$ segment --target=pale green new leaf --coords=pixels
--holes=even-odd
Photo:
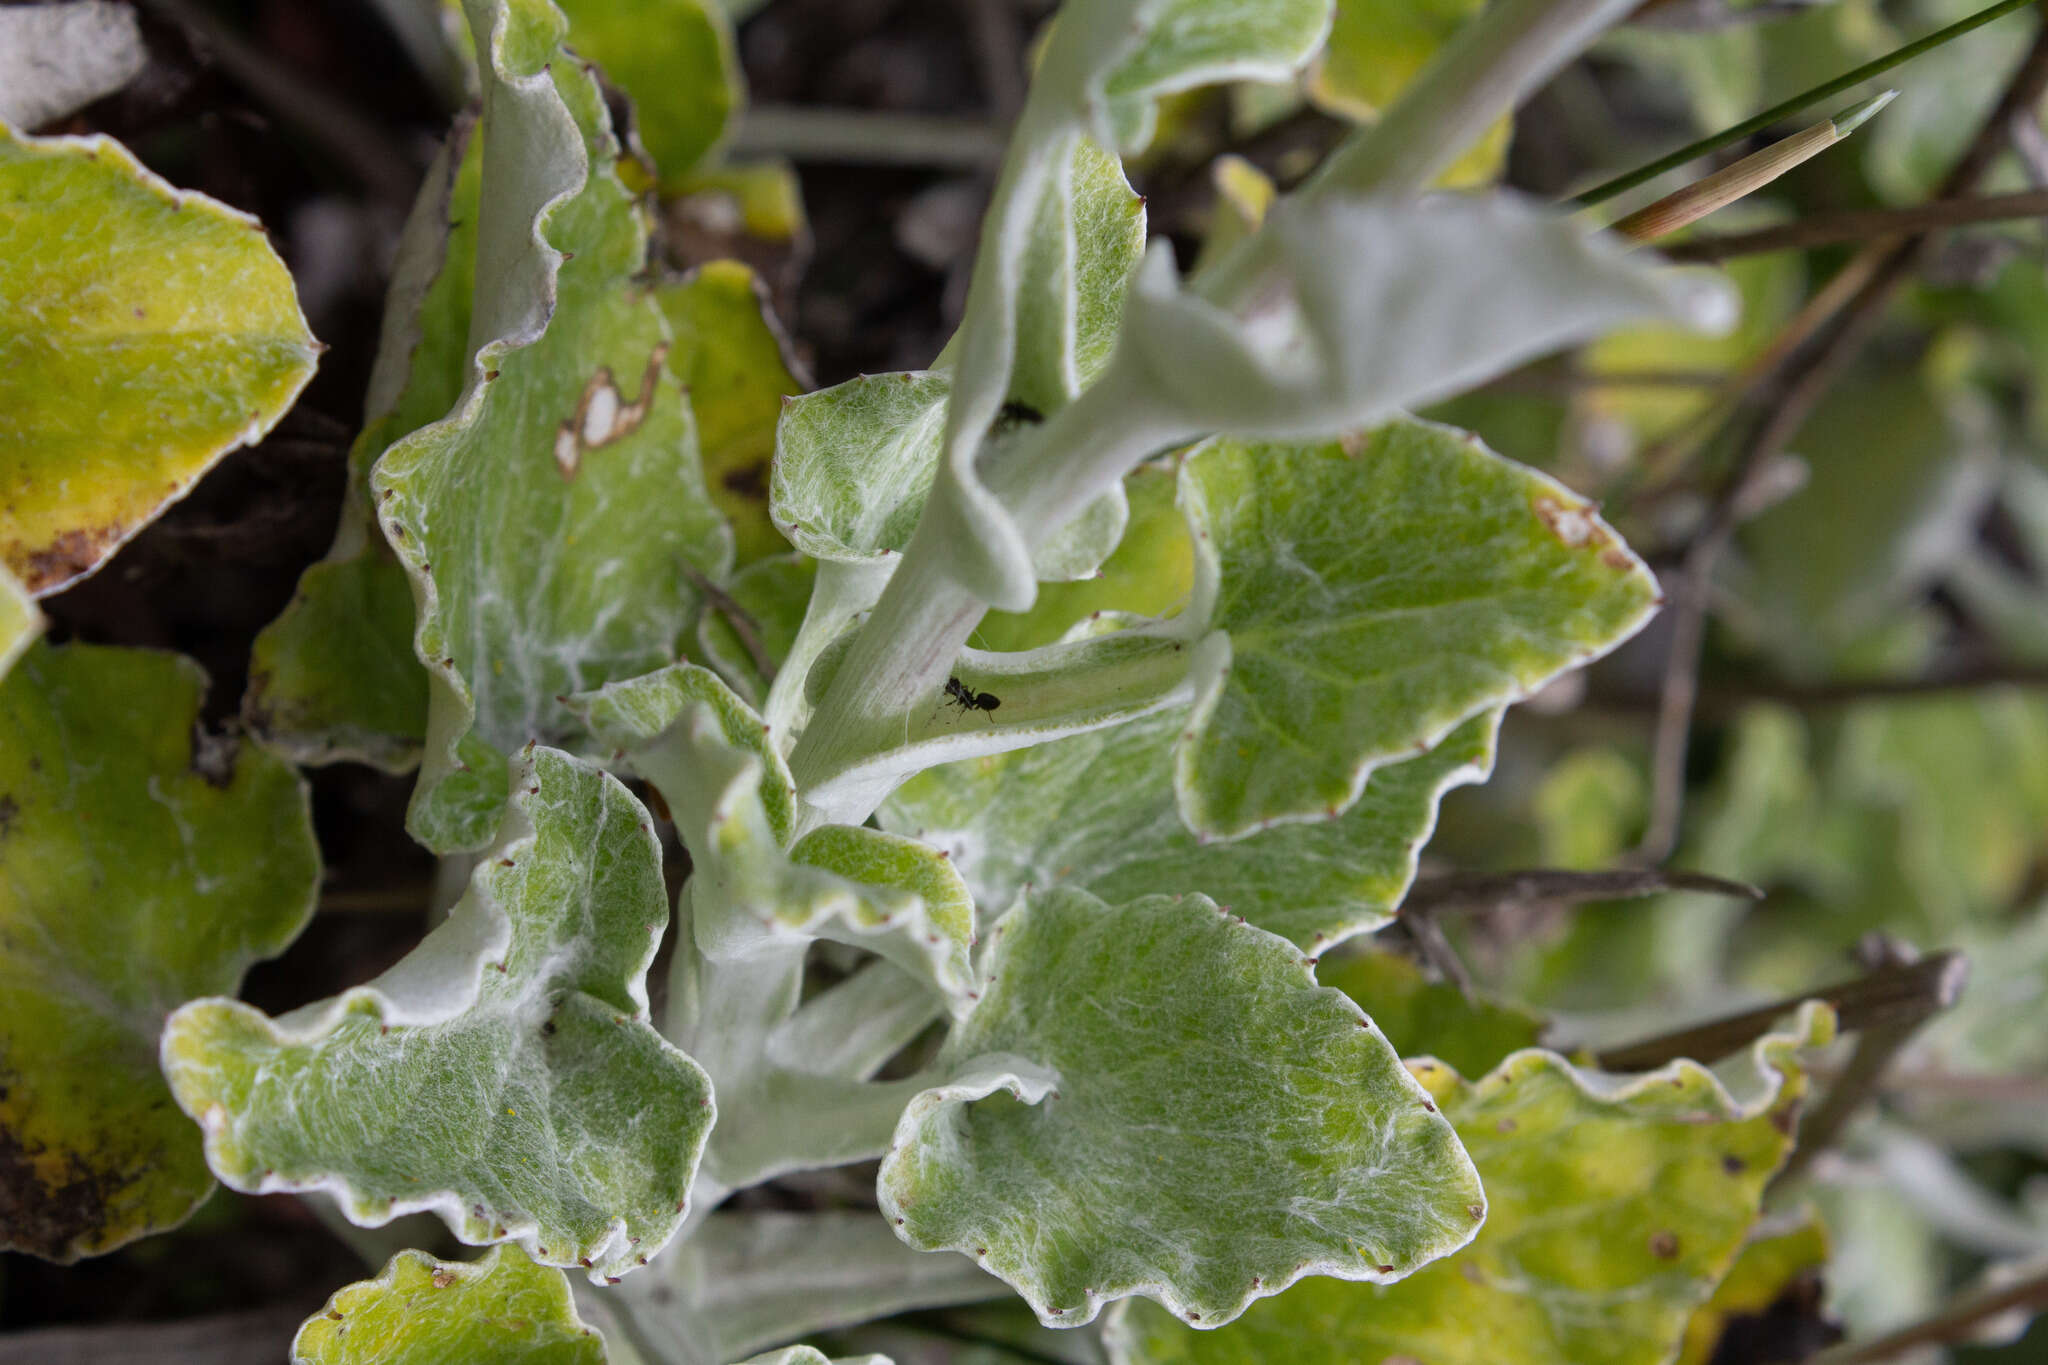
[[[1456,729],[1426,754],[1377,770],[1359,800],[1337,821],[1283,825],[1231,843],[1203,842],[1187,829],[1177,811],[1172,781],[1172,746],[1187,723],[1184,708],[1051,743],[934,768],[910,780],[877,811],[882,825],[942,847],[990,914],[1004,910],[1025,887],[1075,886],[1115,903],[1150,893],[1204,893],[1254,924],[1312,951],[1386,924],[1407,888],[1421,847],[1434,826],[1438,801],[1448,788],[1483,779],[1491,770],[1499,712],[1484,713]]]
[[[470,358],[468,339],[475,274],[483,143],[475,123],[459,122],[430,168],[401,237],[385,304],[384,327],[366,398],[366,423],[351,449],[349,485],[335,540],[324,560],[306,569],[288,606],[254,641],[242,715],[265,743],[306,765],[350,759],[401,772],[417,763],[426,728],[429,678],[412,648],[414,614],[410,582],[371,514],[369,468],[394,441],[446,415],[460,397]]]
[[[892,1365],[887,1357],[871,1354],[858,1357],[845,1357],[829,1359],[815,1348],[800,1345],[785,1348],[754,1357],[740,1365]]]
[[[1047,1325],[1083,1325],[1108,1301],[1143,1293],[1208,1326],[1310,1274],[1392,1282],[1469,1242],[1486,1211],[1478,1180],[1449,1126],[1366,1017],[1340,992],[1320,987],[1297,949],[1198,896],[1153,896],[1113,908],[1080,890],[1036,894],[998,924],[983,999],[950,1035],[940,1062],[955,1077],[911,1102],[878,1178],[882,1208],[912,1247],[961,1251],[1016,1287]]]
[[[622,1275],[657,1252],[682,1222],[688,1190],[713,1119],[710,1085],[701,1068],[662,1039],[649,1022],[644,979],[667,919],[659,848],[648,815],[618,781],[558,751],[534,748],[521,759],[499,839],[480,864],[461,903],[413,953],[375,981],[274,1021],[233,1000],[196,1000],[173,1015],[163,1040],[162,1059],[179,1104],[205,1128],[208,1163],[227,1184],[246,1191],[328,1190],[357,1224],[374,1227],[407,1212],[434,1210],[469,1244],[514,1241],[543,1264],[588,1267],[593,1278]]]
[[[1466,432],[1404,420],[1325,446],[1215,441],[1184,467],[1182,497],[1197,539],[1197,585],[1189,615],[1213,632],[1201,651],[1215,666],[1195,678],[1196,701],[1175,757],[1181,814],[1196,832],[1231,838],[1279,821],[1334,818],[1356,800],[1370,772],[1397,757],[1427,747],[1470,716],[1526,696],[1555,675],[1611,650],[1645,622],[1660,599],[1655,580],[1588,503],[1554,480],[1494,455]]]
[[[798,549],[822,559],[864,561],[900,553],[916,526],[940,459],[953,385],[950,364],[963,339],[957,337],[932,371],[866,376],[790,402],[778,433],[771,497],[774,522]],[[1003,400],[1015,405],[997,425],[998,437],[1066,406],[1101,371],[1113,348],[1129,280],[1137,266],[1146,236],[1143,203],[1131,190],[1117,162],[1084,138],[1077,138],[1049,171],[1025,233],[1018,264],[1016,365]],[[1062,553],[1042,556],[1042,576],[1079,579],[1091,574],[1123,530],[1120,510]]]
[[[147,170],[120,144],[104,136],[31,138],[0,122],[0,332],[0,563],[34,596],[44,596],[93,571],[229,451],[263,437],[311,378],[320,346],[307,330],[289,274],[255,219],[199,194],[179,191]]]
[[[180,656],[143,650],[39,645],[26,652],[0,685],[0,1135],[0,1245],[68,1263],[181,1222],[213,1188],[196,1133],[171,1103],[157,1066],[157,1036],[165,1015],[194,994],[232,992],[251,963],[284,950],[312,915],[320,868],[304,786],[289,766],[256,748],[236,746],[196,730],[205,678]]]
[[[983,600],[1011,611],[1030,607],[1037,578],[1079,577],[1114,544],[1122,519],[1116,486],[1105,491],[1112,505],[1036,541],[982,480],[976,466],[1020,374],[1031,373],[1024,347],[1033,340],[1034,263],[1046,196],[1056,195],[1089,137],[1111,152],[1142,144],[1150,136],[1157,96],[1223,79],[1284,79],[1311,55],[1327,28],[1330,0],[1282,0],[1249,6],[1234,0],[1099,0],[1062,11],[1043,47],[987,213],[953,358],[956,392],[948,405],[934,498],[951,575]]]
[[[660,792],[692,857],[691,898],[695,944],[712,959],[731,959],[823,936],[871,949],[958,1001],[971,986],[972,900],[958,874],[935,849],[877,829],[832,825],[814,828],[791,846],[797,824],[796,789],[764,723],[711,671],[685,663],[570,699],[602,741],[624,752],[625,761]]]
[[[1724,331],[1734,320],[1734,296],[1716,279],[1667,268],[1609,235],[1591,232],[1549,207],[1503,192],[1422,198],[1328,195],[1276,203],[1254,240],[1274,259],[1273,285],[1239,314],[1220,309],[1199,287],[1184,287],[1165,249],[1150,252],[1126,304],[1121,350],[1108,373],[1145,389],[1145,398],[1176,431],[1319,438],[1463,391],[1513,365],[1632,321],[1669,320],[1708,331]]]
[[[420,1251],[405,1251],[392,1259],[377,1278],[346,1286],[301,1327],[292,1345],[293,1365],[569,1365],[605,1365],[607,1355],[602,1337],[578,1317],[567,1280],[559,1269],[535,1264],[515,1247],[498,1245],[474,1262],[440,1262]]]
[[[690,409],[666,361],[672,338],[660,308],[638,280],[648,248],[643,210],[614,169],[619,154],[595,77],[561,48],[561,17],[545,0],[471,0],[472,24],[489,33],[481,197],[471,338],[479,344],[464,393],[450,416],[399,441],[380,458],[371,480],[378,518],[412,579],[418,610],[414,647],[432,675],[428,743],[408,822],[416,837],[440,851],[487,843],[502,805],[505,756],[532,739],[586,749],[590,738],[557,697],[665,665],[698,606],[683,567],[722,577],[731,554],[730,529],[704,492]]]
[[[1110,1327],[1111,1352],[1118,1365],[1341,1365],[1406,1357],[1442,1365],[1660,1365],[1675,1355],[1688,1321],[1733,1262],[1755,1218],[1762,1191],[1788,1151],[1804,1081],[1794,1057],[1832,1037],[1832,1015],[1810,1003],[1793,1023],[1711,1070],[1686,1060],[1634,1077],[1578,1070],[1556,1053],[1533,1049],[1515,1053],[1479,1081],[1467,1082],[1440,1062],[1411,1063],[1462,1137],[1488,1193],[1488,1222],[1470,1247],[1396,1285],[1384,1287],[1317,1281],[1299,1286],[1218,1333],[1196,1332],[1150,1305],[1133,1304]]]

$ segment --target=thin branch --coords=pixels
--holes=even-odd
[[[1539,869],[1485,875],[1453,874],[1419,879],[1413,884],[1400,909],[1404,918],[1418,912],[1439,913],[1489,909],[1505,904],[1538,903],[1570,905],[1600,900],[1637,898],[1672,891],[1691,891],[1752,900],[1762,900],[1764,892],[1751,885],[1702,873],[1659,868],[1628,868],[1602,871]]]
[[[1793,250],[1984,223],[2048,216],[2048,189],[2002,195],[1941,200],[1899,209],[1860,211],[1813,217],[1778,226],[1740,233],[1704,235],[1659,250],[1667,258],[1676,262],[1708,263],[1762,253]]]
[[[1629,173],[1619,176],[1577,196],[1573,202],[1582,207],[1598,204],[1701,156],[1766,129],[1812,105],[1855,86],[1978,27],[2032,4],[2035,0],[2002,0],[1988,8],[1795,96],[1747,120],[1696,141]]]
[[[1773,1176],[1773,1184],[1781,1187],[1799,1178],[1819,1153],[1833,1146],[1852,1116],[1877,1093],[1892,1063],[1922,1025],[1949,1002],[1930,997],[1923,1012],[1875,1023],[1859,1031],[1851,1057],[1829,1086],[1822,1101],[1800,1123],[1796,1144],[1785,1165]],[[1884,934],[1871,937],[1865,965],[1873,970],[1911,965],[1919,956],[1910,945]]]
[[[1835,1009],[1841,1031],[1858,1031],[1907,1020],[1918,1020],[1955,1003],[1968,977],[1968,960],[1959,952],[1943,951],[1909,964],[1881,968],[1862,977],[1648,1039],[1599,1051],[1595,1056],[1601,1068],[1614,1071],[1647,1071],[1682,1057],[1711,1064],[1764,1036],[1783,1016],[1809,1000],[1823,1000]]]
[[[1893,1359],[1920,1346],[1958,1342],[1985,1321],[2016,1310],[2040,1310],[2048,1307],[2048,1271],[2006,1285],[1963,1295],[1933,1316],[1873,1340],[1833,1347],[1810,1359],[1808,1365],[1861,1365]]]
[[[1424,959],[1470,1003],[1476,1001],[1477,987],[1472,975],[1443,931],[1434,914],[1427,910],[1402,915],[1400,922]]]
[[[988,170],[1001,163],[1006,129],[988,120],[948,118],[821,107],[753,105],[742,114],[732,141],[733,151],[750,156],[784,156],[796,162],[916,166],[966,170]]]
[[[1910,678],[1885,678],[1811,684],[1752,680],[1702,686],[1699,691],[1699,710],[1724,714],[1758,702],[1776,702],[1802,709],[1823,709],[1877,700],[1940,695],[1994,688],[2048,689],[2048,665],[1996,664],[1945,676]],[[1652,709],[1657,705],[1658,697],[1645,693],[1595,698],[1598,706],[1626,710]]]

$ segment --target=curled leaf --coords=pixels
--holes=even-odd
[[[194,1000],[170,1018],[161,1051],[177,1102],[204,1127],[208,1162],[223,1181],[243,1191],[329,1190],[353,1222],[374,1227],[407,1212],[433,1210],[469,1244],[515,1241],[543,1265],[584,1266],[594,1278],[622,1275],[657,1252],[681,1224],[691,1181],[714,1117],[709,1082],[701,1068],[662,1039],[649,1022],[644,981],[668,914],[652,820],[618,781],[560,752],[535,748],[521,760],[502,830],[454,912],[414,952],[374,982],[274,1021],[232,1000]]]

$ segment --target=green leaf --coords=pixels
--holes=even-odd
[[[250,1192],[329,1190],[353,1222],[374,1227],[407,1212],[434,1210],[469,1244],[515,1241],[542,1264],[588,1267],[593,1279],[622,1275],[654,1254],[676,1232],[714,1113],[705,1073],[649,1024],[644,979],[667,918],[659,848],[648,815],[618,781],[555,750],[533,749],[519,763],[501,835],[448,920],[399,964],[373,982],[274,1021],[232,1000],[195,1000],[171,1016],[162,1056],[177,1102],[205,1128],[208,1163],[226,1184]]]
[[[765,287],[753,271],[738,261],[720,260],[701,265],[678,283],[658,289],[656,298],[675,336],[667,363],[686,390],[695,419],[705,478],[712,499],[732,524],[737,567],[786,552],[789,547],[770,519],[768,499],[776,430],[786,398],[804,391],[787,353],[788,343],[771,314]]]
[[[957,1000],[971,988],[972,903],[960,876],[937,851],[909,839],[868,828],[828,825],[813,829],[792,845],[797,825],[796,789],[763,721],[711,672],[694,665],[676,665],[647,677],[616,684],[570,700],[588,716],[592,729],[659,791],[692,858],[691,898],[695,944],[712,959],[739,958],[824,936],[874,951]]]
[[[256,748],[235,746],[196,729],[205,679],[195,664],[169,653],[73,645],[30,648],[0,685],[0,1135],[0,1245],[68,1263],[182,1222],[212,1189],[196,1134],[172,1105],[157,1066],[157,1036],[165,1015],[191,995],[234,991],[249,964],[284,950],[312,914],[320,872],[304,785],[287,765]]]
[[[1082,891],[1036,895],[998,924],[983,999],[950,1035],[940,1062],[955,1078],[911,1102],[878,1178],[882,1209],[914,1248],[960,1250],[1016,1287],[1047,1325],[1084,1325],[1106,1301],[1144,1293],[1209,1326],[1309,1274],[1393,1281],[1468,1242],[1485,1212],[1479,1184],[1447,1123],[1361,1012],[1339,992],[1317,987],[1303,957],[1282,939],[1239,921],[1203,896],[1150,897],[1112,908]]]
[[[562,1271],[534,1263],[515,1247],[499,1245],[474,1262],[440,1262],[420,1251],[406,1251],[393,1258],[376,1279],[353,1284],[332,1295],[325,1309],[302,1325],[293,1343],[293,1365],[460,1365],[488,1361],[496,1365],[604,1365],[607,1355],[602,1337],[578,1317]]]
[[[0,295],[8,304],[0,319],[0,561],[34,597],[46,595],[91,572],[232,449],[260,438],[283,415],[313,374],[319,346],[306,327],[289,274],[255,219],[199,194],[176,191],[110,138],[30,138],[0,123]]]
[[[705,661],[756,711],[765,707],[773,679],[761,669],[761,658],[778,670],[788,662],[808,611],[818,573],[817,562],[798,554],[785,554],[754,561],[736,573],[725,589],[732,606],[744,617],[736,621],[721,603],[713,602],[700,617],[696,637]],[[753,632],[751,643],[740,634],[743,626]]]
[[[473,337],[484,338],[455,411],[389,448],[371,478],[379,519],[411,576],[419,611],[414,647],[432,676],[428,743],[408,822],[415,836],[439,852],[485,844],[502,808],[504,756],[530,740],[587,750],[589,737],[559,697],[670,663],[698,605],[682,566],[721,578],[731,555],[731,532],[704,491],[690,408],[665,362],[673,342],[660,308],[638,279],[647,259],[644,211],[616,174],[618,150],[595,77],[563,53],[558,13],[540,0],[471,0],[472,21],[490,32]]]
[[[1323,110],[1354,120],[1376,120],[1460,28],[1483,8],[1483,0],[1337,0],[1331,32],[1306,86],[1311,99]],[[1497,179],[1505,164],[1513,120],[1501,118],[1478,145],[1467,151],[1444,178],[1445,183],[1463,186]]]
[[[460,397],[471,356],[468,344],[476,259],[483,148],[480,129],[459,121],[430,169],[402,234],[385,305],[385,328],[366,398],[366,424],[351,449],[349,484],[335,540],[324,560],[306,569],[287,608],[259,634],[253,646],[243,718],[265,743],[305,765],[353,759],[398,772],[417,764],[427,725],[428,677],[411,646],[415,620],[410,583],[370,510],[369,469],[394,441],[446,415]]]
[[[919,519],[940,459],[954,383],[951,366],[962,339],[957,337],[931,371],[863,377],[790,402],[778,434],[770,501],[775,523],[798,549],[822,559],[861,562],[901,553]],[[1113,349],[1129,279],[1137,267],[1145,236],[1143,203],[1130,188],[1117,161],[1078,135],[1053,161],[1021,237],[1015,287],[1016,355],[1003,400],[1015,406],[996,424],[999,437],[1061,409],[1097,376]],[[1040,558],[1039,576],[1078,580],[1092,574],[1123,530],[1122,512],[1106,515]]]
[[[1387,923],[1413,876],[1417,854],[1434,826],[1437,804],[1448,788],[1484,778],[1491,768],[1498,712],[1467,721],[1425,755],[1378,769],[1355,804],[1339,820],[1279,826],[1231,843],[1201,841],[1179,819],[1171,777],[1173,744],[1186,725],[1186,711],[1175,709],[1069,739],[930,769],[900,788],[877,812],[883,826],[943,847],[989,913],[1007,908],[1024,887],[1074,886],[1113,902],[1153,893],[1204,893],[1256,925],[1312,951]]]
[[[1321,983],[1341,989],[1370,1013],[1371,1019],[1403,1058],[1426,1056],[1441,1060],[1463,1074],[1483,1074],[1513,1052],[1536,1046],[1547,1026],[1544,1018],[1515,1006],[1481,999],[1470,1000],[1453,984],[1431,980],[1413,960],[1378,948],[1322,958],[1317,975]]]
[[[716,149],[744,98],[744,86],[728,18],[713,0],[555,0],[569,20],[569,46],[581,56],[599,63],[607,79],[633,99],[634,130],[659,169],[661,187],[674,190]]]
[[[1963,405],[1946,403],[1922,375],[1896,370],[1860,373],[1834,388],[1792,442],[1809,472],[1803,488],[1742,528],[1741,540],[1751,573],[1730,583],[1762,618],[1768,646],[1792,669],[1809,675],[1827,669],[1862,639],[1896,624],[1901,607],[1913,601],[1966,547],[1998,479],[1994,437]]]
[[[1196,832],[1230,838],[1279,821],[1334,818],[1356,800],[1370,772],[1394,758],[1431,745],[1469,716],[1527,695],[1560,672],[1604,654],[1644,624],[1659,598],[1655,580],[1586,502],[1553,480],[1494,455],[1466,433],[1404,420],[1349,440],[1314,446],[1214,441],[1188,460],[1182,496],[1197,537],[1197,584],[1189,615],[1212,630],[1197,668],[1195,706],[1175,758],[1181,814]],[[1456,509],[1456,536],[1445,534],[1446,509]]]
[[[1118,124],[1124,150],[1136,150],[1150,141],[1155,117],[1153,103],[1159,96],[1223,81],[1284,81],[1309,60],[1330,30],[1331,0],[1271,0],[1250,6],[1229,0],[1139,0],[1127,6],[1138,41],[1131,47],[1110,46],[1105,54],[1115,58],[1115,65],[1098,76],[1102,89],[1113,101],[1109,116]]]
[[[1163,463],[1140,466],[1123,480],[1129,514],[1122,538],[1094,576],[1076,581],[1041,584],[1034,606],[1025,613],[990,611],[981,620],[971,640],[979,648],[997,652],[1024,651],[1056,643],[1082,622],[1107,611],[1150,617],[1169,617],[1185,605],[1193,580],[1193,541],[1175,500],[1177,470]]]
[[[1271,261],[1276,286],[1258,297],[1255,318],[1222,309],[1206,295],[1211,282],[1183,283],[1163,249],[1149,254],[1126,305],[1120,350],[1104,381],[1129,384],[1169,433],[1229,432],[1316,439],[1460,392],[1518,363],[1633,320],[1668,319],[1715,332],[1734,321],[1734,299],[1718,280],[1661,266],[1606,234],[1592,233],[1550,208],[1505,193],[1397,198],[1334,194],[1280,200],[1252,240]]]
[[[1386,1288],[1317,1280],[1252,1309],[1238,1324],[1219,1332],[1197,1332],[1150,1305],[1132,1304],[1110,1326],[1111,1354],[1120,1365],[1215,1365],[1282,1360],[1298,1365],[1410,1358],[1444,1365],[1659,1365],[1675,1354],[1690,1316],[1728,1269],[1754,1219],[1763,1188],[1788,1151],[1803,1079],[1793,1064],[1796,1051],[1828,1041],[1833,1021],[1824,1006],[1808,1005],[1795,1023],[1710,1071],[1688,1060],[1632,1078],[1581,1071],[1553,1052],[1520,1051],[1479,1081],[1467,1083],[1440,1063],[1413,1064],[1463,1139],[1487,1187],[1488,1221],[1469,1249]]]

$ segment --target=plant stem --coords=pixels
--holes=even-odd
[[[2048,1270],[2005,1286],[1966,1294],[1930,1318],[1866,1342],[1842,1344],[1811,1358],[1808,1365],[1861,1365],[1893,1359],[1918,1347],[1959,1341],[1985,1320],[2019,1309],[2048,1309]]]
[[[1944,199],[1900,209],[1862,211],[1812,217],[1777,226],[1747,232],[1700,236],[1658,250],[1675,262],[1710,263],[1761,253],[1801,249],[1984,223],[2048,216],[2048,189],[1993,196]]]
[[[1710,1064],[1763,1037],[1778,1020],[1808,1000],[1824,1000],[1836,1010],[1838,1028],[1844,1031],[1864,1030],[1911,1019],[1917,1021],[1957,1000],[1968,977],[1968,960],[1958,952],[1944,950],[1912,963],[1882,968],[1863,977],[1638,1042],[1598,1051],[1595,1059],[1604,1070],[1645,1072],[1682,1057]]]
[[[1002,159],[1004,127],[980,119],[959,119],[857,110],[757,104],[747,109],[738,122],[731,144],[734,151],[755,156],[783,156],[797,162],[914,166],[986,171]]]
[[[1402,904],[1401,913],[1424,910],[1434,913],[1488,909],[1505,904],[1524,903],[1574,904],[1598,900],[1635,898],[1672,891],[1689,891],[1760,901],[1765,893],[1751,885],[1702,873],[1656,868],[1628,868],[1602,871],[1540,869],[1483,875],[1456,874],[1416,880]]]
[[[1994,20],[2032,4],[2036,0],[2000,0],[1984,10],[1797,95],[1745,121],[1698,140],[1644,166],[1596,186],[1576,197],[1573,202],[1582,208],[1599,204],[1700,156],[1764,130],[1818,102],[1846,90]]]
[[[1758,190],[1842,140],[1896,96],[1896,90],[1888,90],[1828,120],[1824,120],[1686,186],[1614,223],[1610,229],[1621,236],[1647,242],[1671,234]]]

